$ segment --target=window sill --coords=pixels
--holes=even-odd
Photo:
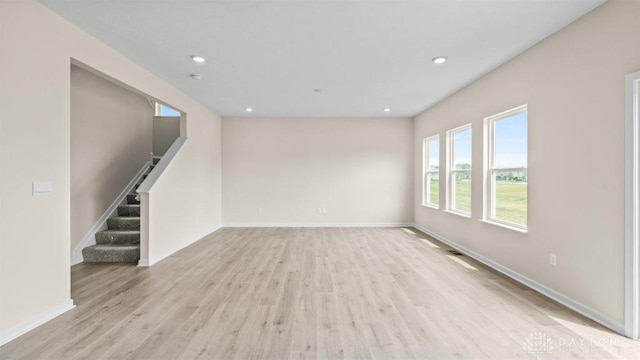
[[[427,208],[436,209],[434,210],[439,210],[439,206],[436,205],[426,204],[425,205],[424,203],[420,205]]]
[[[499,227],[514,231],[523,234],[528,234],[528,229],[524,229],[512,226],[502,223],[484,219],[480,219],[481,222]]]
[[[465,218],[470,219],[472,218],[471,214],[466,214],[464,213],[451,210],[443,210],[447,213],[451,214]]]

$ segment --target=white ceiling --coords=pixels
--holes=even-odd
[[[194,1],[121,1],[39,0],[45,5],[108,45],[223,116],[312,117],[352,117],[413,116],[508,60],[601,4],[605,0],[520,0],[364,1]],[[191,62],[191,54],[203,55],[208,61],[201,65]],[[433,65],[431,58],[446,55],[450,60],[442,65]],[[201,73],[204,79],[197,81],[189,78],[190,73]],[[247,106],[255,110],[250,114],[244,111]],[[391,108],[392,112],[382,112],[385,107]]]

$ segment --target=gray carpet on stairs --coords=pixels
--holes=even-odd
[[[107,219],[107,230],[100,231],[95,234],[96,244],[85,248],[82,251],[84,262],[101,263],[137,263],[140,258],[140,203],[136,198],[137,194],[133,192],[126,196],[126,204],[120,205],[117,210],[118,216]],[[156,158],[154,158],[154,166],[160,160]],[[148,176],[143,175],[143,180]],[[136,184],[135,189],[141,184]]]

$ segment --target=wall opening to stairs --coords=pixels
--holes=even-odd
[[[70,105],[71,135],[71,250],[79,244],[116,198],[149,159],[149,154],[152,150],[152,133],[154,109],[146,98],[77,66],[71,64],[71,88]]]
[[[159,101],[90,67],[72,60],[70,81],[71,153],[71,266],[83,261],[98,262],[123,262],[136,263],[140,257],[140,230],[141,216],[140,197],[135,194],[135,190],[172,143],[182,134],[186,135],[186,114]]]

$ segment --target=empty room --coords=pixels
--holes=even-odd
[[[244,1],[0,0],[0,359],[640,359],[640,0]]]

